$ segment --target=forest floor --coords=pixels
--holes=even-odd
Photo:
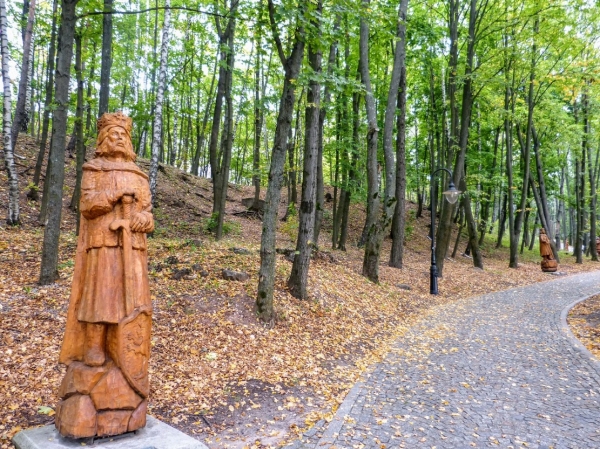
[[[568,319],[568,323],[574,334],[595,357],[600,359],[600,295],[597,295],[579,303],[569,312]]]
[[[261,221],[245,215],[241,199],[252,196],[252,187],[230,185],[227,200],[228,235],[218,243],[206,230],[210,220],[212,191],[210,181],[168,166],[160,166],[158,185],[159,207],[155,209],[156,231],[149,241],[150,285],[154,310],[152,345],[150,414],[205,442],[211,448],[261,448],[281,446],[321,419],[330,419],[345,395],[369,365],[382,359],[390,346],[417,319],[429,314],[431,307],[477,295],[555,278],[540,271],[538,250],[526,250],[517,269],[508,269],[508,248],[495,249],[492,234],[483,246],[484,270],[473,268],[471,259],[463,256],[445,260],[444,277],[439,280],[440,295],[429,295],[430,241],[427,237],[430,218],[427,211],[417,220],[414,204],[409,203],[404,269],[387,268],[391,240],[384,240],[379,284],[372,284],[360,275],[363,251],[356,247],[365,213],[363,204],[351,205],[349,251],[329,251],[332,203],[327,203],[319,251],[311,263],[308,301],[299,301],[290,296],[285,285],[292,264],[282,255],[278,255],[275,300],[277,320],[267,326],[256,319],[254,311],[258,274]],[[22,428],[52,423],[58,387],[66,369],[57,362],[66,316],[76,248],[75,215],[67,208],[73,191],[75,159],[66,158],[67,172],[59,260],[60,280],[50,286],[37,285],[44,228],[38,224],[39,202],[28,201],[25,194],[33,173],[37,148],[32,138],[20,137],[16,150],[20,179],[22,227],[0,229],[0,448],[11,448],[10,438]],[[588,260],[577,266],[572,256],[561,252],[561,275],[600,269],[600,264]],[[295,248],[295,219],[279,224],[277,248]],[[223,268],[247,272],[251,278],[244,283],[223,280]],[[0,204],[7,205],[6,171],[0,171]],[[283,194],[279,217],[284,216],[286,205]],[[148,161],[140,160],[139,165],[147,171]]]

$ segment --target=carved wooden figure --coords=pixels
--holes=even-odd
[[[540,254],[542,257],[541,266],[542,272],[556,272],[558,267],[557,261],[554,258],[553,252],[550,243],[549,237],[548,237],[544,228],[541,228],[539,236]]]
[[[60,401],[56,415],[56,426],[63,437],[82,438],[109,436],[136,430],[145,426],[149,390],[148,371],[152,309],[148,282],[146,233],[152,232],[154,227],[148,178],[134,163],[136,157],[131,142],[132,119],[119,112],[112,114],[106,113],[98,121],[97,148],[94,159],[83,166],[80,231],[65,334],[59,360],[69,367],[59,390]]]

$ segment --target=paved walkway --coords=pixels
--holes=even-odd
[[[374,367],[365,380],[352,388],[330,425],[312,428],[296,446],[302,448],[458,448],[485,447],[508,448],[600,448],[600,364],[568,331],[565,320],[567,311],[573,303],[600,291],[600,271],[562,278],[553,281],[486,295],[443,306],[434,315],[417,324],[401,339],[383,362]]]

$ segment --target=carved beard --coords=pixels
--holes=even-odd
[[[113,145],[109,152],[109,156],[116,157],[120,156],[126,159],[128,159],[129,153],[126,148],[125,146],[120,146],[116,144],[114,145]]]

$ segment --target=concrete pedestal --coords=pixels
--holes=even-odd
[[[135,434],[128,434],[111,438],[98,439],[93,444],[89,444],[89,440],[74,440],[62,438],[53,425],[21,431],[12,439],[16,449],[66,449],[77,448],[81,449],[82,441],[86,442],[86,447],[104,449],[209,449],[203,443],[152,417],[147,415],[147,424]]]

